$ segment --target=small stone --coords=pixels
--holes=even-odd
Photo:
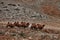
[[[13,9],[18,11],[21,10],[17,8]]]
[[[0,12],[2,11],[1,9]]]
[[[25,40],[29,40],[27,39],[22,39]]]
[[[5,9],[5,11],[10,11],[7,9]]]
[[[20,4],[17,5],[20,6]]]
[[[27,38],[30,40],[32,40],[32,37]]]
[[[7,4],[11,6],[17,6],[14,4]]]
[[[1,2],[0,4],[4,4],[4,2]]]
[[[5,8],[7,8],[7,6],[2,7]]]

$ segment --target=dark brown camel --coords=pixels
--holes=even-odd
[[[22,21],[20,25],[25,28],[29,26],[29,23],[23,22]]]
[[[13,28],[15,25],[9,22],[8,22],[6,27],[8,27]]]
[[[37,24],[39,30],[43,29],[45,25],[43,24],[44,25],[40,24]]]

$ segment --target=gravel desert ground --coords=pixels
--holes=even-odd
[[[0,0],[0,40],[60,40],[60,0]],[[20,28],[16,26],[13,28],[7,28],[6,26],[8,22],[10,22],[14,23],[15,21],[19,21],[19,22],[23,21],[28,22],[31,24],[32,23],[38,23],[45,24],[44,28],[41,30],[34,30],[33,28],[33,30],[29,28],[24,28],[22,27]]]

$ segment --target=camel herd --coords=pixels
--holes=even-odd
[[[33,29],[37,29],[35,30],[39,29],[39,30],[43,29],[45,25],[43,23],[43,25],[38,23],[34,23],[24,22],[16,22],[12,23],[8,22],[6,26],[7,27],[14,28],[15,26],[19,27],[28,28],[26,27]]]

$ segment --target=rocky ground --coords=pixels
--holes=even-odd
[[[1,33],[0,38],[2,40],[6,40],[4,39],[9,40],[60,40],[59,36],[60,38],[60,30],[59,32],[60,28],[60,6],[59,5],[60,1],[58,0],[45,0],[47,1],[43,0],[0,0],[0,35]],[[36,31],[38,30],[33,30],[26,28],[27,29],[21,28],[16,28],[18,27],[14,28],[6,28],[6,26],[5,26],[8,21],[10,22],[19,21],[24,21],[32,23],[32,22],[37,23],[41,23],[46,25],[43,30],[40,30]]]
[[[59,32],[54,30],[49,30],[48,28],[48,32],[44,30],[37,30],[33,29],[33,30],[29,28],[25,28],[21,27],[20,28],[16,27],[12,28],[8,28],[4,25],[2,26],[1,24],[0,29],[0,40],[60,40],[60,30]]]

